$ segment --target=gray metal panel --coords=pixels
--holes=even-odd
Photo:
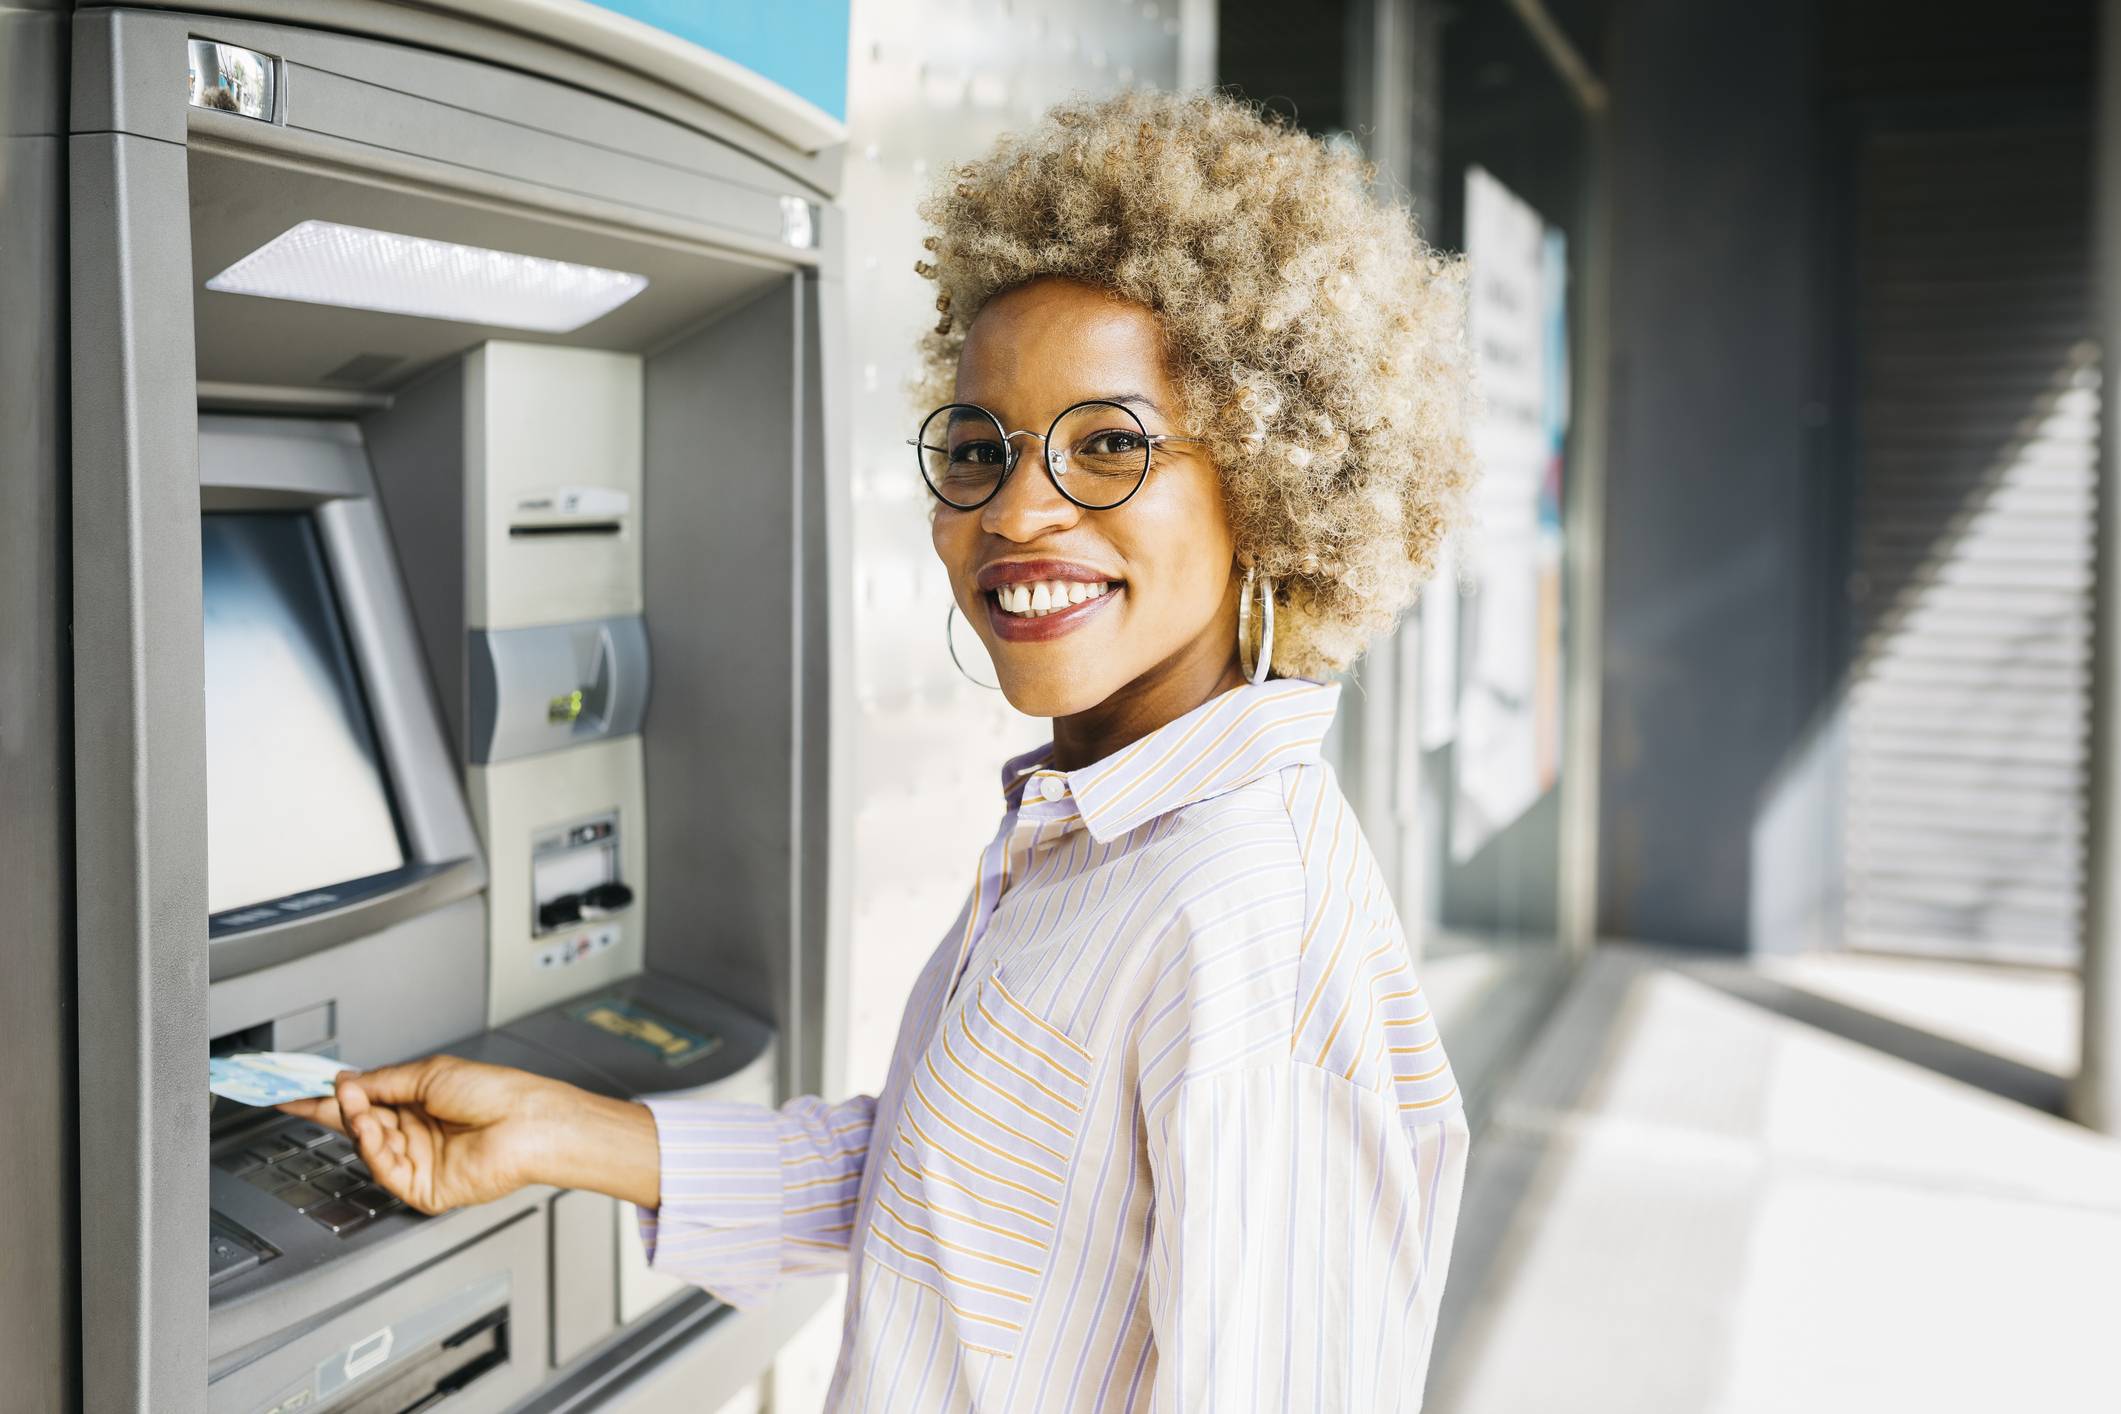
[[[177,141],[194,121],[202,131],[240,133],[221,114],[169,105],[169,86],[160,76],[179,56],[187,33],[239,45],[281,58],[288,71],[279,125],[297,129],[348,117],[373,141],[372,117],[350,111],[331,94],[333,78],[387,90],[394,100],[432,95],[460,110],[597,144],[616,154],[632,154],[762,191],[798,190],[821,196],[836,180],[837,158],[800,158],[755,129],[731,124],[703,103],[682,102],[666,105],[676,121],[650,113],[657,85],[546,44],[524,43],[487,27],[441,22],[438,16],[408,14],[402,7],[330,0],[318,5],[236,4],[227,9],[289,13],[310,27],[175,10],[133,9],[106,12],[96,20],[106,52],[115,56],[115,79],[89,76],[75,94],[72,111],[75,131],[120,130]],[[310,87],[322,88],[314,119],[304,117],[303,94]],[[383,39],[347,34],[364,16]],[[427,35],[446,35],[457,42],[446,47],[421,44]],[[619,92],[634,101],[619,104],[603,96]],[[438,51],[454,46],[466,57]]]
[[[478,892],[484,883],[483,865],[474,856],[426,870],[411,870],[395,876],[385,890],[280,922],[226,935],[209,943],[210,981],[215,984],[324,953],[382,930],[435,913]]]
[[[585,1190],[559,1193],[550,1204],[551,1362],[555,1367],[568,1364],[617,1328],[617,1256],[615,1199]]]
[[[841,933],[833,909],[840,896],[833,886],[835,829],[833,776],[834,712],[847,706],[834,698],[833,621],[846,608],[847,579],[828,571],[833,558],[831,496],[844,491],[844,481],[834,475],[834,441],[829,434],[822,345],[829,319],[824,300],[837,297],[811,269],[796,276],[795,408],[798,436],[795,459],[796,490],[795,679],[797,733],[789,784],[796,814],[790,893],[795,935],[790,1008],[782,1050],[786,1093],[816,1093],[841,1079],[823,1065],[827,1042],[826,1022],[836,1014],[827,988],[838,972],[830,957]]]
[[[399,551],[398,558],[456,762],[468,762],[465,602],[466,507],[464,371],[454,362],[400,391],[388,409],[363,419],[363,428],[386,521]]]
[[[824,252],[809,301],[815,362],[805,386],[815,391],[816,423],[805,434],[805,457],[819,459],[817,531],[824,545],[820,571],[811,581],[809,622],[823,624],[806,643],[806,656],[821,664],[827,689],[823,723],[814,740],[827,777],[810,794],[809,809],[822,813],[820,909],[811,916],[822,950],[804,970],[808,987],[821,1001],[816,1025],[819,1067],[806,1089],[829,1095],[847,1089],[853,1009],[850,993],[856,738],[859,724],[853,691],[856,635],[853,619],[853,561],[851,419],[852,356],[849,341],[844,212],[829,205],[820,212],[819,237]]]
[[[201,576],[185,155],[182,147],[133,136],[93,133],[70,140],[75,703],[76,767],[83,1405],[99,1414],[184,1414],[204,1408],[206,1331],[207,1116],[198,1076],[207,1041],[204,689]]]
[[[649,875],[657,881],[656,927],[647,940],[647,966],[727,996],[781,1030],[784,1053],[800,1052],[791,1003],[797,936],[795,873],[801,853],[792,793],[798,737],[797,586],[806,574],[798,509],[794,391],[798,303],[793,279],[647,361],[642,527],[645,600],[658,683],[643,730],[651,819]]]
[[[427,93],[459,93],[466,105],[520,120],[545,114],[552,129],[591,136],[615,148],[667,160],[679,141],[687,154],[716,149],[721,156],[689,156],[698,167],[775,172],[800,181],[821,193],[836,191],[842,163],[838,148],[807,155],[718,107],[598,58],[559,47],[538,37],[385,0],[221,0],[214,15],[197,17],[195,27],[204,35],[292,56],[333,72],[384,84]],[[476,60],[500,83],[509,83],[508,70],[552,79],[533,100],[496,95],[451,75],[447,66],[460,64],[459,55]],[[604,94],[624,93],[635,127],[619,127],[607,103],[601,116],[583,117]],[[691,130],[681,138],[643,139],[643,129],[674,125]],[[278,39],[275,32],[300,34],[299,42]],[[176,9],[191,7],[145,5],[141,10]],[[378,46],[370,36],[396,42]],[[280,21],[299,30],[259,21]]]
[[[181,19],[165,15],[126,15],[121,12],[84,10],[77,16],[73,31],[73,80],[69,94],[69,130],[76,133],[123,132],[176,144],[184,142],[186,110],[179,66],[185,47],[185,26]]]
[[[9,1217],[0,1227],[0,1411],[34,1414],[78,1408],[78,1271],[76,1183],[72,666],[68,643],[70,575],[65,381],[54,357],[66,338],[66,183],[64,111],[67,18],[58,14],[0,10],[0,47],[9,80],[0,91],[0,323],[0,489],[9,511],[0,521],[0,727],[0,851],[9,897],[6,986],[0,986],[0,1073],[14,1078],[8,1109],[9,1136],[0,1145],[0,1192],[8,1193]]]
[[[13,0],[0,15],[0,54],[6,62],[6,90],[0,98],[0,138],[63,136],[68,131],[68,74],[72,7],[68,0]],[[30,147],[9,147],[10,156],[29,156],[36,150]],[[47,215],[57,208],[47,201],[40,207]],[[31,188],[25,187],[22,196],[27,197]]]
[[[244,1363],[227,1368],[213,1386],[208,1407],[216,1414],[249,1414],[287,1396],[325,1368],[340,1367],[348,1348],[380,1331],[497,1276],[507,1279],[510,1359],[444,1402],[465,1414],[495,1414],[533,1390],[543,1373],[548,1327],[546,1230],[536,1214],[526,1214],[459,1251],[363,1295],[359,1303],[329,1312],[320,1324],[290,1332],[282,1345],[254,1352]]]
[[[596,192],[611,200],[679,216],[708,227],[726,227],[756,240],[776,240],[781,236],[780,194],[794,184],[782,181],[766,191],[529,125],[462,108],[462,95],[450,88],[446,104],[402,90],[403,76],[393,75],[394,88],[290,64],[288,127],[339,137],[412,156],[470,165],[485,172],[566,190]],[[539,114],[540,124],[552,124],[551,114]],[[770,175],[756,171],[745,174],[756,180]]]
[[[352,423],[204,414],[198,419],[200,487],[289,493],[302,500],[316,501],[367,495],[369,483],[359,432]]]

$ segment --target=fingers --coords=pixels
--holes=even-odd
[[[347,1131],[335,1097],[303,1098],[286,1102],[274,1107],[281,1111],[329,1128],[344,1135]]]
[[[408,1149],[404,1120],[392,1105],[376,1103],[368,1087],[372,1073],[344,1072],[337,1079],[338,1104],[346,1123],[346,1132],[353,1138],[363,1161],[382,1186],[420,1211],[432,1213],[437,1210],[423,1184],[421,1169]]]
[[[430,1068],[426,1060],[382,1067],[356,1073],[342,1072],[342,1079],[349,1075],[357,1080],[367,1098],[376,1103],[387,1105],[413,1103],[422,1099]]]
[[[362,1110],[351,1118],[350,1129],[360,1155],[377,1182],[397,1196],[423,1211],[432,1211],[420,1187],[418,1170],[408,1154],[404,1131],[396,1125],[386,1126],[381,1119],[390,1111],[371,1107]]]

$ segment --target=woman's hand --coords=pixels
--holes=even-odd
[[[332,1128],[353,1139],[378,1183],[417,1210],[429,1214],[497,1199],[529,1184],[542,1183],[600,1191],[652,1208],[659,1201],[659,1157],[653,1119],[644,1106],[596,1096],[572,1086],[523,1071],[442,1056],[361,1072],[341,1072],[334,1097],[289,1102],[278,1108]]]

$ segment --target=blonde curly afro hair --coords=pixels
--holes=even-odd
[[[1035,278],[1060,277],[1104,288],[1158,315],[1194,432],[1204,436],[1222,479],[1240,559],[1278,584],[1273,671],[1316,678],[1344,668],[1407,607],[1434,567],[1442,538],[1460,517],[1475,467],[1466,436],[1473,398],[1464,329],[1464,264],[1425,245],[1407,210],[1372,194],[1370,165],[1223,94],[1130,92],[1058,104],[1028,133],[1005,135],[988,154],[950,169],[919,208],[933,228],[917,271],[938,284],[939,325],[922,339],[916,394],[929,407],[949,401],[967,328],[990,297]]]

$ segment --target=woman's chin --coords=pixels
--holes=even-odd
[[[1034,665],[997,665],[997,680],[1004,697],[1015,710],[1030,716],[1049,718],[1067,717],[1089,709],[1104,701],[1118,686],[1097,665],[1063,660]]]

